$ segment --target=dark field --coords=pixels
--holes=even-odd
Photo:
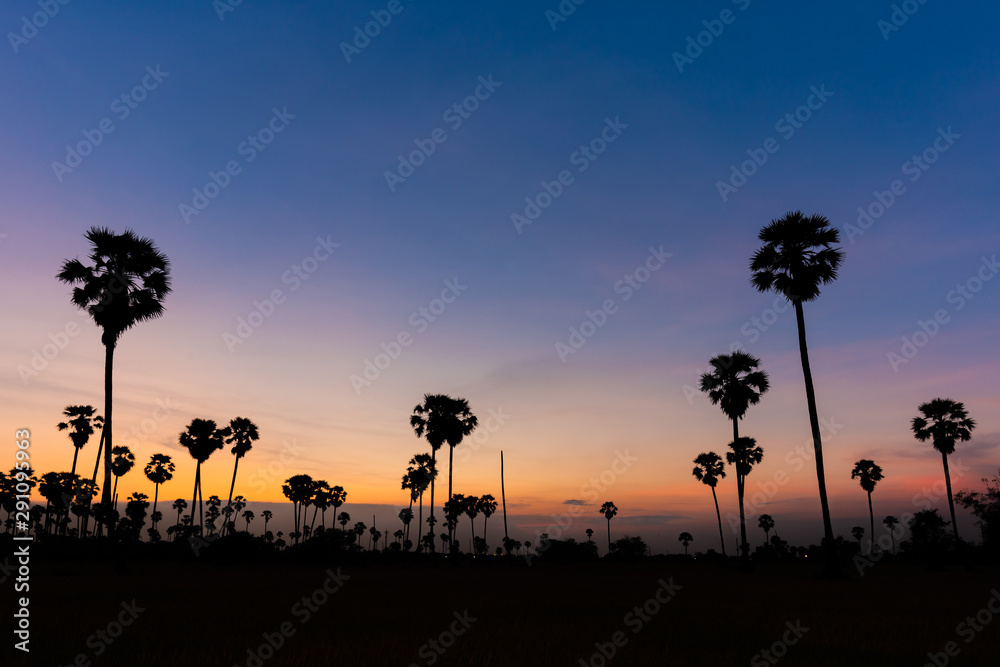
[[[321,587],[328,576],[322,567],[137,564],[124,575],[105,565],[35,565],[32,574],[32,636],[30,662],[5,640],[3,665],[70,665],[82,654],[81,665],[205,667],[247,665],[314,667],[333,665],[560,665],[603,664],[595,644],[609,644],[617,631],[620,645],[608,665],[774,665],[756,654],[786,637],[796,640],[786,624],[799,622],[802,635],[778,662],[784,665],[922,665],[952,641],[960,653],[947,664],[996,665],[1000,654],[1000,617],[976,632],[955,626],[985,608],[1000,579],[998,569],[934,571],[882,562],[863,577],[834,582],[816,580],[811,565],[759,565],[749,576],[734,568],[694,562],[651,562],[635,565],[601,563],[582,566],[510,566],[497,563],[482,568],[348,565],[341,570],[349,579],[313,611],[292,606]],[[121,604],[134,600],[142,611],[108,646],[93,633],[126,614]],[[290,635],[270,658],[259,663],[247,653],[265,643],[264,634],[279,632],[283,622]],[[656,596],[661,579],[682,587],[658,612],[651,601],[645,619],[632,611]],[[467,611],[466,629],[442,655],[427,643],[442,636]],[[9,628],[12,606],[10,580],[4,583],[4,625]]]

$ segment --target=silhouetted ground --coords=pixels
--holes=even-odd
[[[4,665],[66,665],[206,667],[370,665],[457,665],[494,666],[606,664],[592,656],[619,631],[626,640],[607,665],[775,665],[756,654],[782,640],[789,622],[808,629],[778,662],[783,665],[925,665],[928,652],[942,652],[953,641],[961,653],[948,664],[995,665],[1000,654],[1000,614],[973,637],[955,627],[984,608],[1000,582],[1000,570],[927,572],[921,567],[881,563],[863,577],[834,582],[815,580],[812,564],[760,565],[749,575],[725,566],[690,562],[515,567],[494,562],[487,567],[345,565],[341,572],[350,578],[303,622],[306,613],[292,607],[322,586],[327,576],[325,567],[149,563],[132,564],[124,574],[105,564],[33,564],[31,591],[32,650],[29,662],[10,648],[11,580],[4,582]],[[647,621],[629,613],[655,596],[662,579],[683,587]],[[133,599],[142,610],[109,646],[94,634],[116,619]],[[248,649],[258,649],[284,622],[295,631],[266,661],[249,660]],[[441,655],[427,645],[466,613],[467,630]]]

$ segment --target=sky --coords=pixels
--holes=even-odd
[[[979,427],[951,458],[954,488],[978,488],[1000,461],[1000,397],[995,343],[1000,303],[996,110],[1000,97],[995,4],[769,3],[747,0],[681,3],[500,3],[191,1],[162,6],[15,0],[0,8],[0,81],[7,102],[0,107],[0,296],[4,311],[1,431],[30,428],[36,470],[69,470],[73,447],[56,426],[66,405],[103,405],[103,352],[98,331],[55,277],[65,259],[87,257],[86,229],[99,225],[149,236],[170,259],[173,285],[163,317],[125,333],[115,353],[115,442],[131,446],[140,465],[120,481],[125,493],[154,491],[140,469],[154,452],[172,455],[179,467],[160,497],[190,497],[195,466],[177,436],[193,418],[251,418],[262,436],[241,464],[236,489],[254,503],[280,503],[282,480],[300,472],[347,488],[350,513],[386,524],[408,500],[399,483],[410,457],[428,449],[407,423],[425,392],[466,397],[482,427],[455,451],[455,492],[500,497],[500,451],[504,453],[508,521],[514,537],[605,535],[600,503],[615,502],[612,537],[640,534],[658,551],[679,551],[678,533],[693,532],[695,549],[719,548],[711,492],[691,475],[695,455],[726,450],[732,424],[695,387],[711,356],[740,348],[760,358],[773,386],[740,425],[766,452],[748,480],[748,514],[771,513],[784,540],[818,543],[822,526],[794,314],[781,299],[752,289],[748,265],[761,227],[792,210],[825,215],[839,231],[846,258],[839,277],[805,311],[835,534],[867,523],[867,498],[849,472],[858,458],[874,459],[886,472],[873,497],[877,518],[935,507],[947,516],[941,456],[909,431],[919,404],[941,396],[963,401]],[[234,458],[224,449],[203,465],[205,495],[226,495]],[[734,550],[735,475],[718,486],[729,549]],[[973,519],[960,509],[959,531],[975,538]],[[88,467],[96,455],[96,437],[80,454]],[[499,544],[500,514],[490,521],[491,543]],[[750,518],[751,543],[764,538]]]

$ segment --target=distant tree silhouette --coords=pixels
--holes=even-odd
[[[346,512],[341,512],[337,517],[337,521],[341,524],[343,533],[346,539],[347,533],[347,525],[351,519],[350,514]]]
[[[722,554],[726,555],[725,543],[720,511],[716,493],[716,487],[718,480],[725,477],[725,465],[721,457],[716,452],[706,452],[698,455],[694,460],[696,466],[693,470],[693,474],[697,479],[711,488],[717,514]]]
[[[488,539],[487,534],[488,520],[496,510],[498,506],[496,499],[490,494],[484,494],[479,500],[477,504],[478,509],[484,516],[484,524],[483,539],[487,549],[488,547]]]
[[[589,528],[585,530],[587,537],[587,539],[588,543],[592,542],[593,533],[594,533],[593,529]]]
[[[156,514],[156,509],[158,498],[158,493],[159,485],[172,479],[175,465],[169,455],[161,454],[154,454],[145,467],[144,472],[145,476],[155,485],[153,508],[153,514]],[[156,522],[154,519],[152,528],[156,529]]]
[[[820,294],[820,286],[834,282],[844,258],[843,251],[832,246],[840,241],[839,231],[831,225],[828,219],[820,215],[805,216],[801,211],[795,211],[775,220],[760,230],[758,237],[763,244],[752,256],[750,266],[752,272],[751,283],[759,292],[771,291],[782,295],[792,303],[796,314],[799,344],[814,451],[826,543],[827,563],[831,570],[836,569],[833,531],[826,490],[821,436],[812,377],[809,363],[803,304],[815,300]]]
[[[422,453],[416,455],[410,460],[407,475],[411,488],[418,493],[419,502],[418,521],[418,551],[422,550],[426,544],[423,539],[423,495],[425,491],[433,482],[437,475],[436,463],[433,455]],[[431,550],[434,547],[431,540]]]
[[[737,474],[737,484],[741,530],[741,555],[745,567],[749,567],[749,547],[747,542],[744,503],[745,482],[754,465],[758,464],[762,461],[763,451],[753,438],[741,437],[728,445],[732,451],[726,453],[726,459],[729,464],[735,466]]]
[[[172,507],[177,513],[177,521],[176,525],[179,529],[181,525],[181,515],[184,509],[188,507],[186,500],[182,499],[176,499],[172,505]]]
[[[135,463],[135,456],[127,446],[117,446],[112,449],[112,462],[111,469],[115,478],[113,494],[113,507],[117,509],[117,488],[119,479],[130,471],[133,467]]]
[[[260,514],[264,521],[264,526],[263,530],[266,536],[268,523],[273,517],[273,513],[269,510],[265,510]]]
[[[894,531],[895,527],[899,522],[895,516],[889,515],[883,519],[883,523],[889,531],[892,543],[892,548],[894,556],[896,553],[896,549],[894,539]]]
[[[612,501],[604,502],[599,511],[607,520],[608,540],[608,549],[610,554],[612,550],[612,546],[610,532],[610,525],[611,519],[617,515],[618,509]]]
[[[852,479],[858,479],[861,486],[867,493],[870,515],[870,534],[871,546],[869,552],[873,549],[875,542],[875,538],[874,517],[872,505],[871,495],[879,481],[883,480],[883,471],[881,467],[876,464],[872,460],[862,459],[856,462],[851,474]]]
[[[758,527],[765,531],[765,545],[770,543],[770,538],[769,534],[770,530],[774,528],[775,523],[770,514],[761,514],[758,520]]]
[[[63,415],[68,418],[66,422],[61,422],[56,426],[60,431],[70,429],[69,435],[74,449],[74,453],[71,474],[75,474],[76,470],[79,451],[88,443],[91,436],[95,431],[94,425],[103,426],[103,418],[99,415],[95,415],[96,409],[90,405],[85,406],[69,406],[64,409]]]
[[[936,398],[929,402],[921,404],[918,408],[922,415],[912,419],[911,425],[915,438],[921,442],[931,441],[934,448],[941,453],[942,457],[951,522],[956,543],[959,539],[949,469],[948,456],[954,452],[956,443],[969,441],[976,424],[969,416],[964,404],[948,399]]]
[[[860,526],[855,526],[851,530],[851,534],[858,543],[859,549],[859,552],[862,546],[861,541],[865,534],[865,529]]]
[[[449,446],[449,479],[448,500],[452,499],[453,469],[453,455],[455,447],[476,428],[479,419],[471,412],[467,399],[455,398],[445,395],[425,394],[423,403],[416,405],[410,423],[418,437],[425,435],[432,448],[432,459],[436,462],[436,451],[446,442]],[[434,490],[435,484],[432,477],[431,484],[431,516],[434,517]]]
[[[246,523],[246,532],[249,533],[250,531],[250,522],[255,519],[255,514],[251,511],[248,510],[243,512],[242,517]]]
[[[688,547],[690,543],[694,539],[692,535],[688,532],[681,532],[678,539],[683,544],[685,551],[685,555],[688,555]]]
[[[236,417],[230,421],[229,425],[223,431],[226,444],[232,445],[231,452],[235,457],[234,470],[227,503],[227,507],[231,506],[235,485],[238,467],[241,458],[245,456],[252,448],[253,443],[260,439],[257,426],[250,420],[242,417]]]
[[[204,519],[203,504],[200,469],[202,465],[216,451],[222,449],[225,443],[226,431],[218,428],[215,421],[196,418],[189,423],[186,430],[179,435],[179,444],[188,450],[189,454],[196,460],[196,469],[192,505],[192,524],[193,526],[194,502],[198,502],[199,514],[199,524],[202,535],[204,532]]]
[[[294,538],[297,544],[302,532],[305,505],[311,501],[315,487],[315,482],[311,476],[303,474],[291,476],[283,485],[282,490],[283,494],[292,502],[293,506],[294,532],[299,535],[288,535]]]
[[[475,536],[474,527],[474,520],[480,511],[479,506],[480,498],[476,496],[466,496],[463,507],[465,514],[469,517],[471,526],[470,548],[470,552],[474,552],[474,544],[473,544]]]
[[[312,496],[308,502],[314,507],[313,517],[310,526],[310,532],[312,532],[317,516],[317,514],[321,509],[325,517],[325,511],[331,502],[331,490],[328,483],[324,480],[319,480],[314,483]]]
[[[363,548],[360,541],[362,536],[365,532],[367,530],[367,526],[362,522],[357,522],[354,527],[354,532],[357,538],[358,546]]]
[[[130,229],[118,235],[106,228],[92,227],[84,234],[91,246],[90,267],[77,259],[65,260],[57,279],[74,287],[71,300],[74,305],[86,311],[102,331],[102,343],[105,347],[105,400],[103,437],[105,464],[102,503],[108,511],[112,508],[111,473],[113,439],[112,435],[113,359],[117,343],[122,334],[137,324],[160,317],[164,313],[163,300],[170,292],[169,261],[148,238],[136,236]]]
[[[400,539],[408,536],[409,526],[413,519],[414,515],[411,508],[402,508],[398,515],[404,527],[404,529]]]

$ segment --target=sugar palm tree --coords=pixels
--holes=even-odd
[[[424,544],[422,539],[423,535],[423,495],[427,488],[432,485],[437,475],[436,463],[433,454],[417,454],[410,460],[407,473],[415,490],[419,493],[418,532],[417,550],[421,551]],[[430,541],[431,546],[434,541]]]
[[[733,421],[733,440],[739,439],[739,420],[743,418],[751,405],[758,404],[762,395],[769,390],[769,379],[767,373],[759,369],[760,359],[741,351],[714,356],[709,362],[713,370],[702,375],[700,379],[700,389],[707,394],[713,405],[719,405],[728,418]]]
[[[479,506],[480,498],[476,496],[466,496],[464,504],[464,512],[470,519],[472,532],[470,542],[470,552],[472,552],[472,545],[475,537],[474,528],[474,520],[479,514],[480,510]]]
[[[314,512],[310,527],[311,533],[318,513],[321,509],[325,517],[325,509],[330,506],[331,500],[331,495],[332,491],[325,480],[319,480],[315,482],[312,498],[310,502],[314,508]]]
[[[94,426],[103,426],[103,418],[99,415],[95,415],[96,409],[90,405],[85,406],[69,406],[64,409],[63,414],[67,418],[67,422],[60,422],[57,426],[60,431],[71,429],[69,434],[74,450],[74,454],[71,474],[75,474],[79,452],[88,442],[95,431]]]
[[[870,515],[870,538],[874,546],[875,537],[874,519],[871,496],[878,482],[883,479],[883,471],[881,467],[876,464],[872,460],[862,459],[856,462],[851,474],[852,479],[859,479],[860,485],[867,493]]]
[[[402,508],[399,513],[398,516],[403,524],[404,528],[402,532],[401,538],[408,539],[408,531],[414,515],[411,508]]]
[[[770,544],[769,534],[770,530],[774,528],[775,523],[770,514],[761,514],[758,520],[758,527],[765,531],[765,539],[766,537],[765,545]]]
[[[291,476],[283,485],[282,490],[283,494],[292,502],[293,506],[294,532],[298,534],[295,538],[297,544],[303,530],[304,507],[312,500],[315,490],[315,483],[311,476],[303,474]]]
[[[709,486],[712,490],[717,516],[722,554],[726,555],[724,536],[716,490],[718,480],[725,477],[725,465],[721,457],[714,452],[700,453],[694,460],[696,466],[692,471],[697,480]]]
[[[588,543],[592,542],[593,533],[594,533],[593,529],[589,528],[585,530],[587,537],[587,539]]]
[[[112,451],[112,462],[111,469],[115,478],[114,487],[112,495],[113,499],[113,507],[117,507],[117,488],[119,479],[130,471],[135,463],[135,456],[127,446],[115,446]]]
[[[688,547],[691,541],[693,541],[693,536],[688,532],[681,532],[678,539],[683,544],[685,551],[685,556],[689,555],[688,554]]]
[[[861,541],[864,536],[865,532],[864,528],[860,526],[856,526],[851,528],[851,533],[854,538],[858,543],[860,552],[861,546]]]
[[[170,291],[169,259],[156,248],[152,240],[138,236],[131,229],[117,235],[107,228],[91,227],[84,236],[91,245],[90,267],[77,259],[66,260],[57,276],[60,281],[74,286],[71,299],[74,305],[86,311],[102,331],[102,343],[105,348],[105,396],[103,440],[105,463],[102,503],[109,510],[113,504],[111,495],[113,366],[114,352],[122,334],[139,323],[160,317],[164,311],[163,300]]]
[[[177,522],[176,524],[179,528],[181,525],[181,515],[184,509],[186,509],[188,505],[185,499],[176,499],[172,505],[172,509],[174,509],[177,513]]]
[[[225,443],[232,445],[231,452],[235,457],[234,469],[229,496],[227,502],[227,507],[231,505],[240,459],[252,449],[253,443],[260,439],[257,426],[250,420],[242,417],[237,417],[231,420],[226,430]]]
[[[484,527],[483,538],[488,544],[487,537],[488,518],[496,511],[498,504],[495,498],[490,494],[485,494],[478,500],[478,509],[484,516]]]
[[[401,481],[401,489],[409,492],[409,505],[407,510],[412,520],[412,506],[418,499],[420,495],[420,491],[418,487],[415,473],[409,468],[403,475]],[[409,521],[404,521],[406,532],[406,539],[408,539]]]
[[[895,516],[889,515],[883,519],[883,523],[889,531],[891,539],[892,544],[893,556],[896,552],[894,540],[894,530],[895,526],[900,522]]]
[[[250,523],[255,517],[254,513],[248,510],[243,512],[242,517],[246,522],[246,532],[249,533],[250,531]]]
[[[793,305],[796,315],[801,363],[803,370],[808,410],[812,435],[828,560],[832,568],[835,556],[833,532],[826,489],[821,437],[812,376],[809,362],[803,304],[815,300],[820,294],[820,286],[834,282],[844,258],[844,252],[833,245],[839,242],[839,231],[831,226],[828,219],[820,215],[806,216],[798,210],[772,222],[760,230],[758,237],[764,245],[754,253],[749,266],[752,272],[751,283],[759,292],[773,291],[787,298]]]
[[[188,450],[190,455],[196,460],[196,469],[192,505],[192,527],[194,523],[194,503],[198,502],[199,514],[199,524],[202,535],[204,532],[204,521],[203,504],[200,469],[202,465],[214,452],[224,448],[226,434],[225,429],[218,429],[215,421],[196,418],[191,421],[186,430],[179,435],[179,444]]]
[[[453,455],[455,447],[477,427],[478,419],[471,411],[467,400],[462,398],[453,398],[449,396],[425,394],[423,403],[416,405],[410,423],[418,437],[425,436],[432,448],[432,459],[436,462],[436,451],[446,442],[449,446],[449,473],[448,500],[452,499],[453,473]],[[434,517],[434,494],[435,482],[431,479],[431,502],[430,515]]]
[[[949,469],[948,456],[954,452],[956,443],[969,441],[976,424],[969,416],[964,404],[948,399],[937,398],[918,407],[921,415],[912,419],[911,425],[915,438],[922,443],[931,440],[933,446],[942,456],[948,500],[955,540],[959,540]]]
[[[737,477],[737,485],[740,514],[741,534],[741,551],[744,567],[749,567],[749,548],[746,535],[746,526],[744,504],[745,481],[754,466],[762,461],[763,451],[753,438],[741,437],[728,445],[732,451],[726,453],[726,459],[729,464],[735,466]]]
[[[612,547],[611,545],[610,526],[611,519],[617,515],[618,509],[612,501],[604,502],[599,511],[607,520],[608,540],[608,552],[610,555]]]
[[[159,485],[172,479],[175,465],[169,455],[161,454],[154,454],[145,467],[144,472],[145,476],[155,485],[153,509],[155,515],[158,498],[158,491]],[[154,522],[153,528],[156,527]]]
[[[266,536],[268,523],[273,517],[273,513],[269,510],[264,510],[261,514],[261,516],[264,520],[264,526],[263,531]]]

